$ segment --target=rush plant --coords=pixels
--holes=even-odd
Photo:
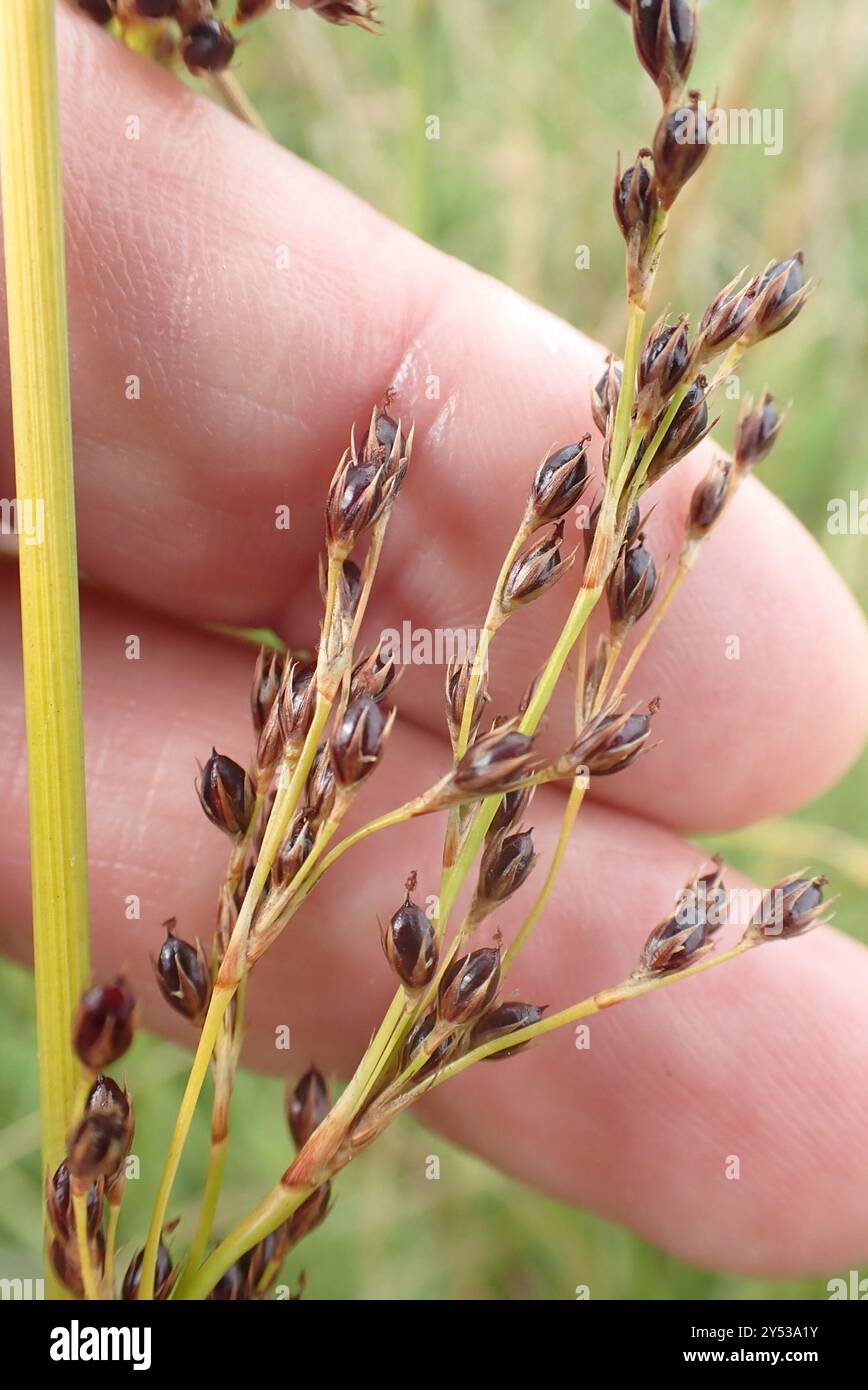
[[[437,780],[400,806],[346,834],[343,825],[388,752],[399,670],[382,643],[363,646],[365,616],[393,511],[412,464],[413,432],[391,395],[377,403],[359,436],[353,429],[325,499],[321,622],[310,662],[264,648],[256,659],[251,685],[252,754],[246,769],[215,749],[201,769],[197,788],[203,812],[229,845],[211,942],[191,941],[172,917],[154,951],[155,981],[167,1005],[188,1021],[197,1044],[143,1245],[125,1272],[115,1275],[113,1249],[134,1122],[132,1095],[108,1075],[133,1038],[138,1009],[123,978],[86,989],[71,1027],[80,1080],[62,1161],[45,1173],[52,1269],[68,1290],[90,1298],[258,1299],[268,1294],[287,1255],[327,1216],[333,1180],[417,1100],[477,1063],[511,1057],[553,1030],[712,969],[776,940],[795,938],[825,918],[824,880],[801,870],[767,891],[740,923],[732,911],[719,859],[698,866],[667,917],[638,938],[620,981],[558,1009],[514,997],[523,948],[538,930],[589,786],[653,754],[654,690],[638,705],[626,693],[652,637],[745,476],[767,457],[783,419],[768,392],[741,412],[731,457],[717,456],[689,502],[677,564],[664,580],[642,530],[649,493],[710,432],[713,396],[741,359],[796,319],[811,293],[799,251],[724,286],[693,331],[683,315],[648,318],[658,265],[672,235],[679,195],[708,155],[708,108],[687,85],[697,38],[697,7],[688,0],[616,1],[630,15],[637,56],[660,92],[661,114],[647,145],[614,177],[613,215],[626,247],[626,335],[621,358],[611,358],[590,392],[602,467],[591,467],[592,436],[563,443],[530,472],[527,500],[497,575],[475,655],[447,673],[443,710],[453,755]],[[417,877],[383,884],[383,897],[393,908],[382,934],[385,965],[395,977],[395,995],[348,1083],[335,1099],[314,1067],[291,1090],[286,1118],[296,1153],[259,1205],[217,1242],[214,1238],[250,973],[294,920],[331,866],[368,838],[422,815],[442,818],[443,853],[434,914],[423,911]],[[489,671],[501,629],[558,585],[573,586],[572,606],[542,670],[529,672],[512,708],[489,715]],[[80,6],[121,29],[139,22],[159,25],[194,72],[228,65],[233,36],[199,0],[109,0]],[[211,1145],[197,1228],[184,1251],[172,1239],[171,1191],[210,1071]],[[566,788],[561,828],[554,845],[538,846],[526,820],[536,786],[558,781]],[[576,668],[572,726],[547,731],[556,752],[543,752],[536,736],[569,660]],[[312,2],[326,20],[372,25],[374,9],[360,0],[337,4]],[[580,504],[590,514],[583,553],[565,551],[565,523]],[[521,924],[508,941],[495,923],[502,906],[520,895],[526,906]],[[609,616],[604,634],[591,643],[587,623],[598,608]],[[240,0],[237,23],[268,7]],[[735,940],[717,952],[718,931],[736,927]]]

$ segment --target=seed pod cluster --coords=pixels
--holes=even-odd
[[[211,992],[211,974],[204,951],[198,939],[192,945],[175,933],[176,919],[172,918],[163,924],[167,934],[153,967],[161,994],[170,1007],[198,1028],[202,1025],[210,1002]]]
[[[326,503],[326,530],[329,552],[332,556],[345,560],[364,533],[372,527],[393,502],[406,474],[412,449],[412,434],[405,438],[398,423],[384,410],[374,410],[365,444],[357,451],[354,439],[343,455],[331,483]]]

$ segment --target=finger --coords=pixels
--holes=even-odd
[[[568,1199],[588,1203],[692,1261],[751,1271],[794,1272],[852,1264],[868,1239],[868,1207],[861,1176],[868,1118],[865,1108],[868,954],[829,931],[800,943],[772,943],[750,958],[600,1016],[590,1024],[590,1046],[578,1048],[572,1029],[542,1042],[520,1058],[475,1069],[429,1098],[430,1121],[525,1179]],[[243,759],[248,737],[241,714],[249,664],[245,655],[208,636],[192,636],[140,616],[141,660],[127,663],[122,655],[130,627],[128,611],[89,603],[85,618],[93,905],[98,970],[113,971],[124,960],[145,1000],[147,1024],[160,1028],[166,1019],[147,962],[161,940],[160,921],[176,913],[182,934],[208,936],[228,842],[204,822],[189,785],[205,728],[221,747]],[[295,1058],[346,1074],[364,1048],[393,988],[379,944],[377,924],[397,907],[409,868],[420,870],[420,895],[437,889],[440,827],[431,819],[390,832],[347,854],[252,979],[249,1017],[254,1059],[280,1069],[287,1059],[273,1047],[277,1027],[290,1026]],[[697,852],[669,834],[614,811],[592,807],[583,812],[554,901],[506,986],[507,995],[559,1007],[629,974],[648,928],[672,906],[673,894],[697,865]],[[440,771],[437,749],[427,734],[400,729],[365,798],[365,813],[398,800]],[[8,816],[0,849],[8,940],[20,948],[27,914],[24,819]],[[560,802],[552,793],[539,795],[532,810],[539,847],[551,848]],[[7,664],[0,677],[6,747],[21,721],[18,688]],[[521,907],[516,903],[479,934],[488,943],[496,926],[510,937]],[[17,765],[8,786],[11,806],[23,805],[23,767]],[[16,642],[9,605],[1,618],[8,651]],[[125,909],[132,894],[141,901],[141,920],[128,921]]]
[[[547,446],[584,432],[586,383],[600,352],[558,320],[400,232],[325,179],[218,112],[87,24],[61,17],[80,532],[83,567],[96,582],[165,609],[226,621],[277,622],[296,643],[311,643],[318,615],[312,577],[320,536],[320,499],[352,418],[360,422],[389,382],[397,382],[399,410],[419,421],[417,463],[397,511],[384,564],[378,623],[428,633],[478,624],[534,465]],[[749,487],[677,604],[669,634],[640,675],[636,690],[663,698],[663,743],[652,764],[605,789],[624,804],[680,826],[722,826],[779,811],[828,784],[851,759],[864,736],[868,658],[863,620],[800,528],[761,488]],[[565,589],[515,620],[496,651],[498,695],[510,707],[549,647],[569,597]],[[403,696],[407,712],[439,724],[442,669],[423,666],[412,671]],[[673,552],[686,498],[681,470],[662,492],[654,522]],[[140,140],[124,139],[131,110],[140,121]],[[290,532],[274,527],[278,507],[290,508]],[[741,658],[730,662],[724,639],[739,637]],[[562,740],[568,723],[554,713],[553,729]],[[696,776],[696,746],[703,748],[703,776]],[[721,688],[732,698],[721,720]],[[671,653],[690,653],[689,671]]]

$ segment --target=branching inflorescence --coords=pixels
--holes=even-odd
[[[644,536],[641,504],[650,488],[710,431],[709,401],[744,353],[791,323],[809,296],[800,252],[720,291],[691,335],[686,317],[645,320],[673,205],[707,154],[700,96],[685,89],[696,43],[696,7],[685,0],[617,1],[631,13],[636,51],[661,93],[662,113],[650,146],[614,178],[614,215],[626,242],[627,332],[622,360],[611,358],[591,390],[591,411],[602,442],[603,486],[591,512],[583,562],[564,552],[565,519],[592,488],[588,436],[553,451],[535,470],[528,500],[496,581],[476,653],[447,672],[444,709],[453,758],[438,780],[405,804],[338,839],[348,812],[383,759],[395,716],[393,693],[399,670],[382,645],[362,653],[359,637],[391,514],[410,465],[413,443],[390,399],[375,409],[361,444],[353,436],[329,487],[325,511],[324,609],[315,659],[306,663],[266,649],[257,657],[250,696],[256,750],[249,770],[214,750],[199,774],[202,810],[232,844],[210,949],[184,939],[171,919],[153,966],[162,996],[198,1033],[197,1051],[173,1134],[147,1240],[122,1280],[123,1298],[258,1298],[267,1294],[286,1255],[327,1215],[331,1181],[406,1108],[457,1073],[486,1059],[511,1057],[548,1032],[719,965],[777,937],[794,938],[824,918],[823,880],[801,871],[762,895],[734,946],[714,955],[715,934],[730,917],[719,859],[695,872],[670,916],[653,927],[625,979],[557,1012],[504,995],[503,985],[546,907],[588,787],[594,778],[617,774],[650,750],[656,702],[630,706],[624,693],[648,643],[741,482],[773,447],[783,421],[768,392],[740,415],[732,458],[717,457],[689,501],[678,564],[664,585]],[[432,813],[444,816],[444,846],[436,914],[428,915],[415,899],[415,873],[382,933],[383,954],[398,983],[394,998],[348,1084],[335,1103],[316,1068],[302,1076],[290,1097],[287,1120],[298,1153],[272,1191],[222,1242],[208,1252],[229,1132],[230,1101],[241,1046],[246,979],[337,859],[372,834]],[[104,1075],[131,1039],[136,1009],[123,979],[84,995],[73,1040],[85,1075],[66,1162],[46,1181],[53,1264],[67,1286],[92,1297],[113,1297],[112,1252],[133,1120],[131,1096]],[[489,657],[499,632],[517,611],[579,575],[572,607],[544,667],[530,679],[516,711],[486,723]],[[212,1143],[199,1223],[185,1258],[174,1264],[166,1242],[172,1185],[209,1067],[213,1070]],[[558,838],[521,926],[508,944],[490,925],[495,913],[540,877],[537,847],[525,821],[536,786],[558,780],[568,789]],[[577,666],[573,728],[561,732],[558,756],[542,757],[534,737],[569,657]],[[605,598],[609,629],[589,648],[587,620]],[[329,19],[357,19],[369,5],[313,5]],[[455,907],[466,885],[469,905],[456,921]],[[160,6],[129,2],[141,15]],[[639,629],[629,657],[624,644]],[[239,13],[266,7],[241,3]]]

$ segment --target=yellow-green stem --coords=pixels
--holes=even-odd
[[[515,938],[504,954],[502,965],[502,976],[506,975],[511,965],[525,945],[536,925],[548,901],[561,867],[571,834],[584,798],[586,787],[578,779],[574,779],[566,804],[558,840],[543,886],[531,910]]]
[[[108,1212],[105,1236],[105,1256],[103,1276],[103,1285],[104,1297],[109,1300],[114,1300],[114,1260],[117,1235],[121,1206],[119,1201],[111,1201],[108,1206]]]
[[[99,1300],[101,1295],[98,1278],[94,1266],[92,1249],[88,1236],[87,1193],[72,1194],[77,1251],[85,1299],[92,1301]]]
[[[185,1270],[173,1296],[182,1299],[186,1296],[185,1291],[200,1265],[207,1246],[217,1207],[228,1150],[228,1136],[211,1143],[208,1168],[198,1224],[187,1256]]]
[[[89,975],[88,898],[79,622],[68,357],[65,270],[53,0],[20,0],[0,5],[0,141],[9,347],[16,478],[25,706],[27,730],[30,839],[43,1168],[53,1171],[62,1157],[77,1072],[70,1043],[71,1017]]]
[[[638,980],[628,980],[615,987],[602,991],[524,1028],[486,1043],[452,1062],[445,1064],[425,1089],[430,1089],[478,1062],[507,1049],[516,1047],[622,1002],[654,992],[676,982],[705,972],[736,958],[760,943],[760,938],[744,937],[733,947],[720,955],[708,957],[688,968],[668,975],[657,975]]]
[[[231,1265],[290,1216],[316,1188],[289,1188],[280,1183],[266,1197],[226,1238],[200,1267],[187,1284],[183,1294],[179,1291],[176,1296],[191,1300],[203,1300]]]

